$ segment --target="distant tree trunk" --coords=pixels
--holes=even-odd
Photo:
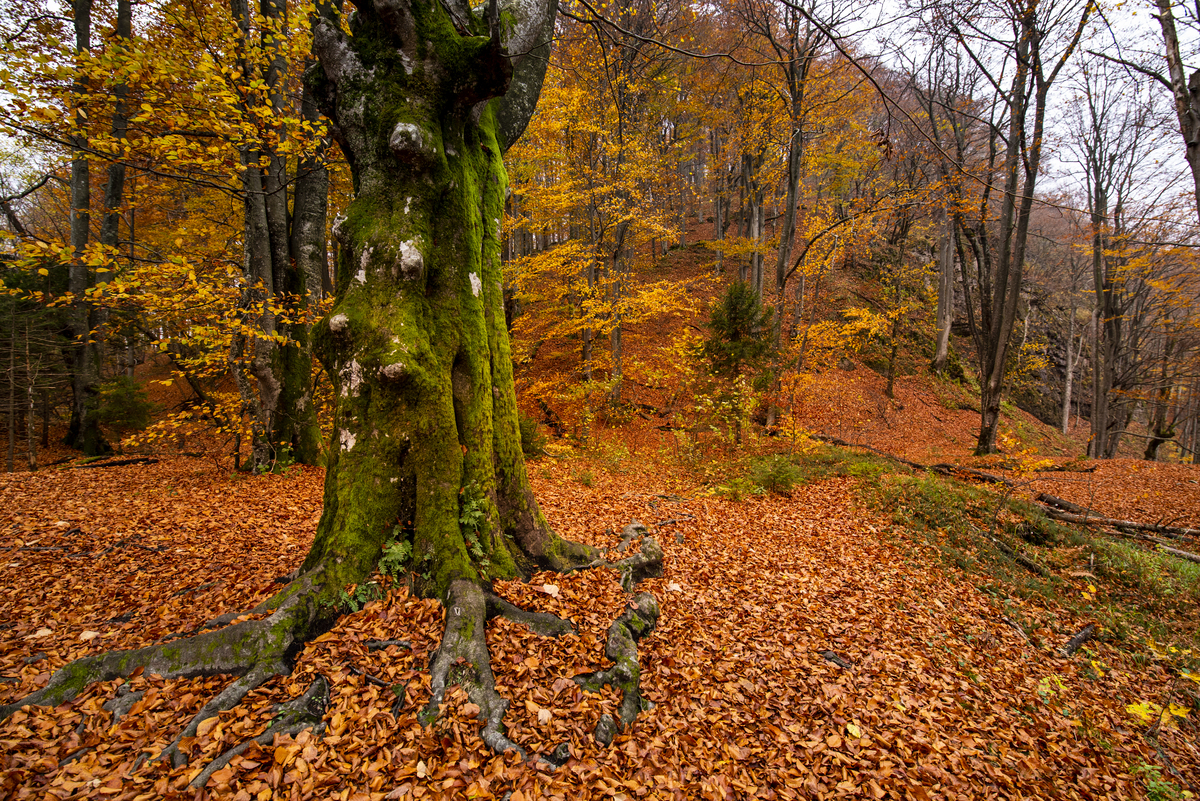
[[[1108,389],[1106,378],[1108,374],[1104,364],[1105,356],[1102,347],[1102,332],[1101,311],[1098,297],[1098,303],[1092,317],[1092,394],[1091,413],[1089,419],[1091,434],[1088,446],[1088,458],[1102,459],[1106,451],[1106,438],[1108,426]]]
[[[289,308],[294,321],[285,326],[288,342],[281,347],[280,362],[282,385],[274,433],[275,442],[289,445],[295,461],[305,464],[319,464],[322,453],[322,438],[313,397],[313,361],[311,343],[310,307],[318,304],[329,288],[326,237],[329,179],[325,164],[329,142],[326,136],[316,143],[315,151],[300,162],[294,184],[293,207],[289,222],[288,258],[282,265],[274,264],[276,274],[283,273]],[[319,112],[311,90],[306,86],[301,99],[302,118],[315,125],[319,123]],[[284,207],[276,212],[287,217],[286,188],[281,185],[277,191],[284,201]]]
[[[90,172],[87,152],[89,148],[85,102],[89,88],[83,72],[79,70],[74,81],[72,95],[77,105],[72,136],[72,164],[70,184],[71,205],[70,220],[72,259],[68,269],[68,288],[74,298],[68,314],[72,343],[70,353],[72,380],[72,413],[65,444],[89,455],[99,455],[111,452],[111,447],[101,432],[95,412],[101,378],[98,349],[92,340],[92,306],[87,297],[92,275],[85,254],[90,238]],[[82,58],[91,48],[91,0],[74,0],[73,15],[77,54]]]
[[[1083,348],[1084,336],[1081,332],[1078,348],[1074,348],[1072,343],[1075,337],[1075,325],[1076,307],[1073,302],[1070,307],[1068,322],[1068,330],[1066,344],[1066,355],[1065,376],[1061,410],[1061,431],[1064,435],[1068,433],[1069,428],[1075,369]]]
[[[243,145],[244,267],[243,315],[254,335],[241,334],[232,351],[243,405],[251,417],[251,469],[255,472],[269,471],[286,450],[295,461],[315,465],[321,457],[321,437],[312,400],[312,360],[306,307],[319,301],[325,286],[325,224],[329,178],[321,160],[327,145],[319,141],[315,153],[301,163],[295,183],[293,208],[289,213],[287,160],[276,143],[287,136],[279,122],[286,108],[286,65],[281,41],[265,32],[260,43],[267,57],[261,79],[268,88],[269,108],[243,108],[263,133],[259,143]],[[247,0],[230,0],[233,16],[238,25],[243,49],[249,51],[252,28],[251,10]],[[281,0],[261,0],[260,14],[272,23],[267,28],[284,30],[285,8]],[[300,101],[301,115],[312,123],[320,118],[315,100],[307,89]],[[240,67],[247,76],[252,70],[251,60],[243,56]]]
[[[715,271],[716,275],[722,275],[724,268],[724,262],[723,243],[727,221],[728,212],[726,171],[719,166],[721,155],[720,150],[721,146],[720,133],[714,129],[711,136],[712,143],[711,148],[714,165],[718,165],[712,171],[714,186],[714,197],[713,201],[714,221],[711,238],[717,245]]]
[[[1159,21],[1163,36],[1166,58],[1179,129],[1185,144],[1185,157],[1193,178],[1193,195],[1196,203],[1198,216],[1200,216],[1200,70],[1192,72],[1190,78],[1186,75],[1173,13],[1173,0],[1156,0]]]
[[[49,397],[50,395],[49,390],[42,389],[42,416],[41,443],[42,448],[49,448],[49,435],[50,415],[51,411]]]
[[[15,310],[13,316],[12,336],[10,342],[10,354],[8,374],[8,395],[7,432],[8,436],[7,443],[7,449],[6,472],[12,473],[15,468],[15,445],[17,433],[16,408],[16,341]]]
[[[121,218],[121,206],[123,202],[126,168],[123,161],[115,160],[108,165],[104,202],[105,215],[102,222],[99,237],[100,243],[113,251],[114,259],[120,246],[119,225]],[[124,82],[119,82],[114,88],[115,101],[111,129],[113,142],[119,142],[126,137],[129,124],[127,104],[128,88]],[[132,14],[131,0],[117,0],[116,38],[121,46],[126,46],[131,38]],[[97,276],[97,283],[107,280],[108,272]]]
[[[946,234],[940,243],[938,255],[939,279],[938,283],[936,317],[936,341],[935,354],[931,364],[931,371],[940,376],[945,369],[949,356],[949,344],[953,314],[953,302],[955,266],[954,257],[955,250],[952,237]]]
[[[30,472],[35,472],[37,468],[36,423],[35,374],[30,369],[34,358],[30,352],[30,335],[28,321],[26,327],[25,358],[27,368],[26,389],[26,415],[27,465]]]
[[[1168,422],[1168,409],[1171,404],[1171,397],[1174,388],[1169,376],[1169,365],[1174,346],[1171,337],[1164,337],[1159,380],[1159,385],[1155,393],[1148,427],[1150,434],[1143,456],[1144,460],[1157,461],[1159,447],[1174,439],[1177,433],[1174,420]]]
[[[612,266],[616,279],[612,281],[610,298],[612,310],[610,333],[611,388],[609,394],[610,403],[619,403],[621,399],[623,375],[623,316],[621,308],[626,252],[624,245],[625,231],[623,230],[619,238],[620,242],[612,261]]]
[[[591,326],[584,326],[581,331],[581,377],[584,382],[591,381],[593,373],[592,368],[595,332]],[[589,258],[583,269],[589,299],[595,291],[597,279],[597,268],[595,262]]]

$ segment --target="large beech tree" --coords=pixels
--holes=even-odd
[[[537,568],[565,571],[602,563],[594,549],[559,538],[548,527],[529,488],[520,446],[500,276],[500,224],[506,188],[502,151],[523,132],[539,94],[557,0],[517,0],[473,10],[460,0],[360,0],[345,22],[328,6],[314,24],[314,48],[320,65],[309,78],[353,171],[355,198],[335,231],[341,241],[335,309],[314,331],[314,344],[335,384],[338,400],[323,514],[312,549],[292,582],[255,610],[271,614],[161,645],[85,657],[56,672],[45,688],[0,711],[5,716],[24,704],[56,704],[72,698],[90,682],[128,676],[138,668],[167,677],[227,673],[240,676],[202,709],[164,753],[180,765],[187,759],[179,744],[194,733],[202,720],[237,704],[248,691],[289,667],[303,643],[336,621],[342,589],[368,579],[390,541],[409,542],[417,590],[442,599],[446,608],[445,636],[432,661],[432,696],[424,718],[435,716],[448,684],[460,682],[481,710],[482,738],[497,751],[519,748],[506,737],[501,719],[508,704],[495,692],[485,637],[486,619],[503,614],[550,636],[572,630],[569,623],[551,615],[523,612],[490,592],[490,580],[528,575]],[[654,596],[640,592],[609,630],[606,652],[614,667],[576,679],[587,688],[606,683],[622,688],[621,724],[629,724],[640,709],[636,640],[654,628],[659,611]],[[615,564],[627,589],[661,565],[662,551],[648,536],[639,553]],[[316,686],[271,724],[274,732],[314,724],[322,689]],[[596,738],[610,741],[616,721],[602,719]]]

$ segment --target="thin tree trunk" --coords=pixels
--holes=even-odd
[[[1179,129],[1185,144],[1185,157],[1193,178],[1193,191],[1198,216],[1200,216],[1200,70],[1193,72],[1189,79],[1186,75],[1173,13],[1173,0],[1155,0],[1159,12],[1157,16],[1162,31],[1166,58]]]
[[[33,368],[32,355],[30,351],[30,333],[28,320],[26,326],[25,351],[26,379],[26,426],[27,448],[27,465],[30,472],[35,472],[37,468],[36,430],[35,415],[36,411],[35,390],[35,384],[36,372]]]
[[[17,428],[16,419],[16,364],[15,360],[16,350],[15,308],[12,317],[12,339],[10,343],[10,359],[8,373],[9,382],[7,431],[8,433],[6,471],[10,473],[14,472],[15,458],[15,445]]]
[[[112,451],[95,418],[95,402],[99,392],[100,375],[97,350],[92,342],[92,310],[87,298],[91,275],[85,254],[90,238],[90,172],[87,154],[89,147],[85,102],[89,89],[82,70],[77,72],[72,89],[72,96],[76,106],[72,136],[71,203],[70,223],[72,259],[68,269],[68,288],[74,298],[68,313],[72,338],[71,356],[72,378],[72,416],[65,443],[89,455],[98,455]],[[91,0],[74,0],[73,13],[76,53],[82,59],[91,47]]]
[[[954,262],[954,247],[952,237],[946,234],[940,243],[938,260],[939,270],[936,317],[936,347],[931,369],[936,374],[941,375],[945,369],[949,356],[949,344],[953,314]]]
[[[1076,308],[1072,302],[1069,314],[1068,329],[1066,345],[1066,357],[1065,376],[1061,410],[1061,431],[1065,435],[1069,432],[1069,428],[1075,368],[1082,347],[1083,337],[1080,338],[1079,351],[1073,350]]]

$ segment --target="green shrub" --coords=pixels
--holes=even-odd
[[[711,335],[702,345],[703,356],[708,360],[713,374],[729,380],[745,374],[757,372],[765,366],[771,352],[770,334],[772,322],[772,310],[762,308],[760,297],[747,282],[737,281],[730,285],[720,300],[710,310],[710,319],[705,325]]]
[[[124,430],[144,430],[149,424],[155,406],[149,401],[144,388],[131,378],[122,376],[103,383],[96,401],[96,419],[103,425]]]
[[[754,460],[751,464],[749,472],[749,479],[752,484],[767,492],[782,495],[788,495],[802,478],[802,471],[786,457],[777,454]]]

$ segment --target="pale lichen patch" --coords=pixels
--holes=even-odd
[[[480,277],[477,273],[473,272],[468,275],[472,289],[472,292],[475,297],[479,297],[482,289],[482,283]]]
[[[362,371],[361,366],[357,361],[352,359],[349,363],[344,366],[340,372],[342,380],[342,396],[346,396],[350,394],[357,394],[358,389],[362,381]]]
[[[419,277],[424,266],[423,257],[415,241],[408,240],[400,243],[400,263],[402,275],[405,279],[412,280]]]

